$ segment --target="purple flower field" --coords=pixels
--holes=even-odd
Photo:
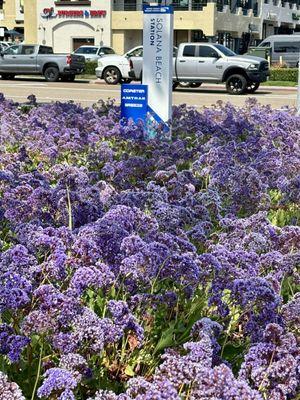
[[[297,400],[300,396],[300,118],[291,109],[273,110],[250,99],[244,109],[221,103],[200,112],[183,106],[174,108],[173,140],[144,139],[142,126],[119,124],[120,109],[111,102],[84,109],[72,103],[60,103],[45,105],[18,105],[1,97],[0,104],[0,216],[0,400],[39,399],[64,400]]]

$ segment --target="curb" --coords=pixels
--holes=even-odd
[[[297,86],[275,86],[261,85],[259,89],[257,90],[268,90],[268,89],[276,91],[276,90],[281,91],[297,91]],[[97,79],[95,80],[90,80],[89,82],[90,84],[105,85],[107,86],[105,82],[103,80]],[[202,86],[205,88],[218,88],[222,86],[223,85],[205,84]]]

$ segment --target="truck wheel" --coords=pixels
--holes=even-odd
[[[13,74],[2,74],[1,77],[3,80],[13,80],[15,77],[15,75]]]
[[[48,66],[44,72],[44,76],[46,80],[46,81],[50,82],[54,82],[58,81],[59,77],[59,71],[57,67],[51,66],[49,68]]]
[[[114,67],[110,67],[106,68],[103,74],[103,77],[106,83],[110,85],[115,85],[119,83],[121,79],[121,74],[118,68]]]
[[[227,91],[229,94],[238,95],[245,93],[247,86],[247,82],[246,78],[242,75],[238,74],[234,74],[234,75],[229,76],[226,82],[226,87]]]
[[[202,82],[191,82],[189,86],[189,87],[193,88],[197,88],[201,86],[202,84]]]
[[[260,84],[261,83],[253,82],[249,82],[247,83],[246,92],[249,93],[253,93],[259,88]]]
[[[130,84],[132,81],[133,80],[128,78],[126,79],[127,78],[122,78],[121,81],[121,83],[126,84]]]

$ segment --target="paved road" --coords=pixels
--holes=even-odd
[[[26,101],[28,95],[35,94],[39,102],[62,101],[72,100],[85,106],[91,105],[100,99],[106,100],[113,97],[118,103],[120,100],[120,86],[109,86],[103,83],[91,83],[87,81],[80,81],[72,83],[62,82],[48,83],[41,79],[37,79],[31,80],[27,78],[19,78],[12,81],[0,81],[0,90],[6,97],[14,100],[20,102]],[[200,108],[203,106],[210,106],[220,100],[225,102],[229,101],[236,105],[243,105],[248,96],[238,96],[228,95],[222,85],[218,86],[214,85],[204,85],[197,89],[186,89],[180,88],[175,91],[173,99],[174,104],[179,104],[183,103]],[[273,108],[279,108],[285,106],[296,106],[296,90],[291,88],[273,89],[267,87],[263,87],[258,90],[256,94],[250,96],[257,98],[260,103],[264,105],[270,104]]]

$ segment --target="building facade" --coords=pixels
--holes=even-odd
[[[142,10],[143,0],[6,0],[4,4],[15,4],[20,1],[24,1],[25,41],[29,43],[38,43],[53,46],[56,52],[69,52],[84,44],[98,44],[111,45],[117,53],[122,53],[135,46],[142,44],[143,15]],[[174,42],[177,46],[180,42],[191,41],[195,42],[204,41],[211,41],[223,44],[240,53],[246,51],[249,45],[256,45],[263,39],[271,34],[284,33],[292,33],[300,31],[300,0],[291,0],[287,3],[283,0],[173,0],[173,5],[175,9],[174,24]]]
[[[173,0],[173,5],[175,9],[174,24],[174,42],[177,46],[180,42],[191,41],[214,41],[225,45],[238,52],[242,53],[247,50],[249,44],[255,45],[267,36],[278,33],[292,33],[300,29],[300,0],[294,0],[287,2],[280,0]],[[143,21],[142,8],[143,0],[113,0],[112,21],[112,41],[114,49],[121,53],[142,43],[142,27]]]
[[[25,41],[28,43],[37,43],[52,46],[55,52],[71,52],[82,45],[97,45],[104,44],[110,46],[111,42],[111,1],[103,0],[25,0]]]
[[[22,35],[24,32],[24,0],[0,0],[0,40],[10,40],[13,38],[5,33],[10,30],[14,30]]]

